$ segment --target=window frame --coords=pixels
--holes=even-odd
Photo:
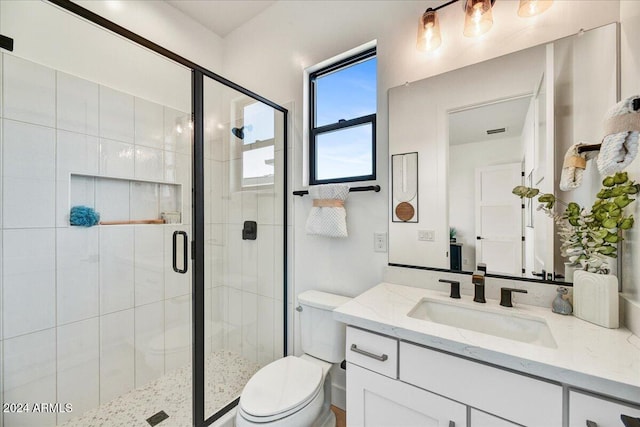
[[[376,57],[378,48],[373,47],[333,63],[309,74],[308,80],[309,90],[309,184],[314,185],[330,183],[339,183],[375,180],[377,175],[376,170],[377,159],[376,132],[377,100],[375,113],[346,120],[341,118],[338,122],[316,127],[316,80],[321,77]],[[340,130],[357,127],[367,123],[371,124],[371,163],[371,174],[327,179],[317,179],[317,139],[320,135]],[[376,86],[377,84],[377,69],[376,71]]]

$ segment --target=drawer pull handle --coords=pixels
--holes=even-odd
[[[356,344],[352,344],[350,348],[351,350],[352,351],[377,360],[380,361],[385,361],[389,358],[386,354],[378,355],[369,352],[358,348]]]
[[[592,420],[587,420],[586,422],[586,426],[589,427],[598,427],[596,422],[590,421]]]

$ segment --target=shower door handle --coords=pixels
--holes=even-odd
[[[172,259],[173,263],[173,270],[178,273],[185,274],[188,269],[188,239],[186,231],[174,231],[173,236],[173,255]],[[178,236],[183,236],[183,268],[178,268],[177,261],[177,248]]]

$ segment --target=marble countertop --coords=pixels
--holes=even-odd
[[[489,363],[565,384],[601,393],[640,404],[640,339],[625,328],[609,329],[595,325],[572,316],[564,316],[553,313],[550,309],[514,303],[514,308],[501,307],[497,301],[487,299],[487,304],[474,303],[471,297],[463,295],[461,300],[450,299],[448,293],[387,283],[381,283],[334,310],[334,318],[344,323],[480,361]],[[521,342],[411,317],[407,315],[422,298],[453,304],[459,304],[512,315],[531,316],[544,319],[550,330],[556,343],[556,348]]]

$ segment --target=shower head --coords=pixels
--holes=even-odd
[[[231,129],[232,134],[238,138],[242,140],[245,138],[245,131],[250,132],[251,132],[253,127],[250,123],[249,125],[246,125],[239,128],[235,127]]]
[[[242,140],[243,138],[244,140],[244,126],[240,128],[234,127],[231,131],[233,135]]]

